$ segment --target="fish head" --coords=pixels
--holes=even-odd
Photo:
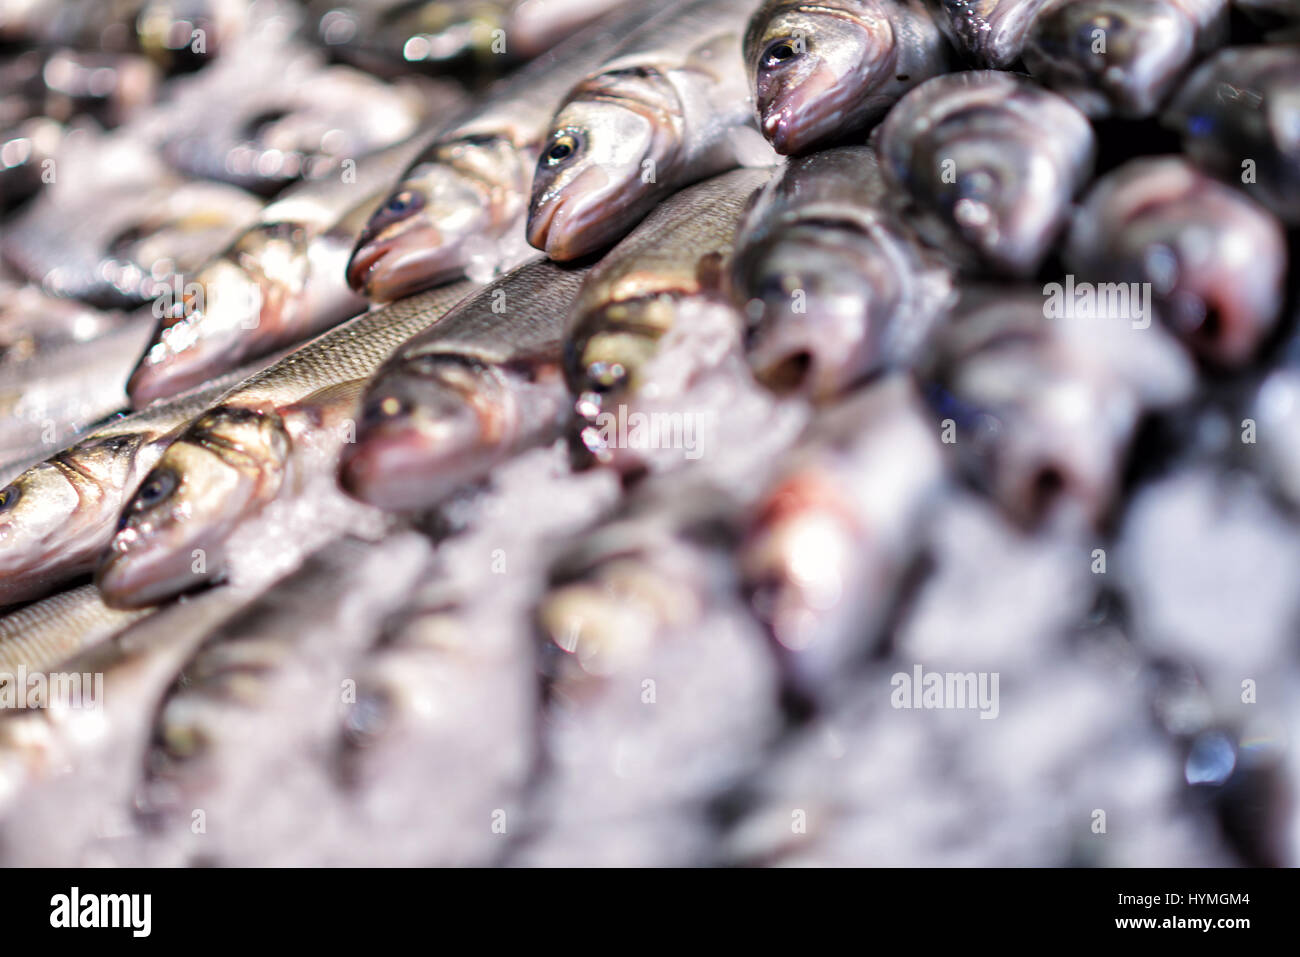
[[[220,576],[225,567],[225,542],[233,528],[254,515],[277,494],[283,480],[291,441],[278,414],[257,409],[228,406],[208,411],[171,444],[124,509],[117,530],[96,575],[96,582],[109,606],[122,608],[145,607],[194,588]]]
[[[409,510],[432,507],[460,483],[476,463],[476,451],[491,446],[498,432],[491,414],[499,391],[487,367],[459,356],[423,355],[393,363],[373,380],[363,401],[356,441],[344,447],[339,481],[348,494],[364,502],[386,509]]]
[[[1144,116],[1156,110],[1195,54],[1195,25],[1176,5],[1154,0],[1078,0],[1048,8],[1035,23],[1024,55],[1032,72],[1085,105],[1085,112],[1102,116],[1111,109],[1124,116]]]
[[[774,6],[767,3],[751,21],[745,39],[745,61],[753,79],[761,130],[779,154],[794,155],[804,153],[859,131],[844,120],[878,88],[894,79],[898,43],[889,16],[860,13],[861,4],[818,4],[790,3]]]
[[[659,72],[643,67],[600,74],[583,82],[556,116],[534,173],[527,225],[527,241],[555,261],[570,261],[611,246],[658,202],[664,184],[672,181],[682,139],[677,94]]]
[[[460,276],[484,243],[502,238],[523,213],[521,197],[526,194],[528,173],[516,149],[503,136],[468,137],[441,145],[424,161],[415,165],[372,215],[358,238],[347,269],[347,282],[356,291],[375,301],[391,301]]]
[[[670,294],[662,294],[606,303],[578,314],[567,338],[564,357],[564,373],[572,394],[582,397],[584,402],[598,407],[615,396],[635,391],[642,367],[656,354],[658,341],[674,322],[678,304]]]

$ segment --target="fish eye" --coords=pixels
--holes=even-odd
[[[16,485],[10,485],[0,490],[0,511],[6,510],[16,504],[20,497],[20,491]]]
[[[134,501],[135,510],[142,511],[153,507],[166,500],[173,492],[177,485],[177,478],[174,472],[166,469],[152,474],[139,489]]]
[[[802,38],[788,37],[775,40],[767,47],[762,59],[762,65],[768,68],[775,68],[794,58],[805,51],[805,42]]]
[[[403,190],[391,195],[384,207],[384,211],[390,215],[400,216],[420,207],[420,199],[417,193],[411,190]]]
[[[578,149],[577,138],[570,133],[560,133],[545,154],[546,162],[551,165],[559,164],[571,157]]]

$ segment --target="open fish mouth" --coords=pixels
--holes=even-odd
[[[455,243],[448,243],[439,228],[425,223],[414,223],[394,235],[374,238],[363,236],[347,267],[347,280],[351,287],[371,300],[380,302],[396,300],[457,276],[463,269],[462,253]]]

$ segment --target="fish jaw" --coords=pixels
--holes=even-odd
[[[44,595],[65,578],[90,570],[79,541],[82,495],[74,479],[52,463],[47,462],[33,466],[0,491],[4,504],[0,511],[0,607]]]
[[[136,608],[153,604],[218,579],[225,570],[225,540],[236,526],[257,514],[277,494],[284,479],[291,444],[283,422],[275,412],[233,407],[216,408],[200,418],[167,450],[124,509],[119,526],[96,573],[96,581],[109,607]]]

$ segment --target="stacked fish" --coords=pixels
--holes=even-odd
[[[1285,0],[357,0],[0,0],[0,861],[19,864],[1101,864],[1300,864],[1300,265],[1300,5]]]

